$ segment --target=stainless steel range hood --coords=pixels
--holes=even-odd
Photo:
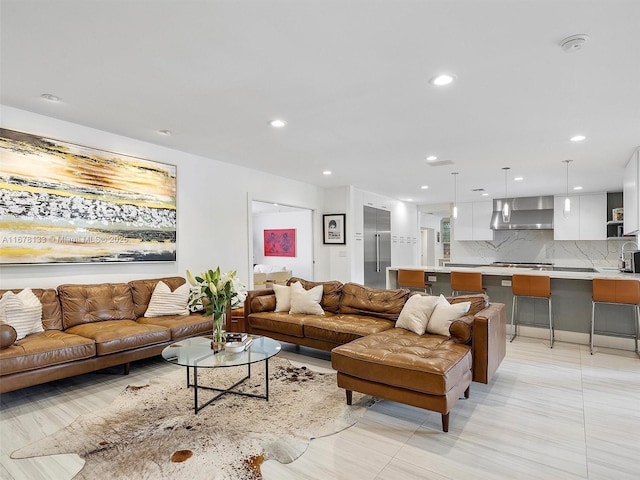
[[[490,228],[494,230],[543,230],[553,229],[554,207],[554,200],[553,196],[537,196],[530,197],[494,199],[493,204],[493,211]],[[509,205],[510,217],[508,222],[503,220],[503,209],[505,202]]]

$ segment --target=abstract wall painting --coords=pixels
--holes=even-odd
[[[264,256],[295,257],[296,255],[296,229],[264,229]]]
[[[116,263],[121,262],[176,261],[176,166],[78,145],[31,134],[0,128],[0,264]]]

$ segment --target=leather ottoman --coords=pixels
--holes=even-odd
[[[461,395],[468,399],[470,386],[472,379],[472,354],[470,345],[457,344],[445,336],[426,334],[421,336],[400,328],[394,328],[382,332],[372,334],[332,349],[332,366],[338,373],[337,378],[338,386],[346,389],[347,403],[351,404],[352,390],[441,413],[443,431],[448,432],[449,413]]]

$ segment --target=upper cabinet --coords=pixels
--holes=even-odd
[[[640,198],[639,194],[640,176],[639,161],[640,163],[640,149],[637,149],[634,153],[626,166],[623,184],[623,198],[624,214],[623,227],[625,235],[634,234],[638,232],[640,223],[639,219],[640,211]]]
[[[566,196],[554,196],[554,240],[606,240],[607,236],[606,219],[607,221],[607,193],[600,194],[591,194],[575,196],[570,196],[571,202],[571,208],[569,213],[565,217],[564,210],[564,204]]]
[[[493,230],[490,229],[490,225],[492,212],[492,201],[477,202],[458,203],[458,218],[453,221],[453,236],[455,241],[474,241],[493,240]]]

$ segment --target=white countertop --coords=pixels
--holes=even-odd
[[[466,266],[466,267],[449,266],[445,267],[429,266],[415,267],[417,266],[396,266],[388,267],[388,271],[396,271],[400,268],[409,269],[422,270],[426,272],[441,273],[449,273],[454,270],[457,271],[480,271],[483,275],[506,276],[511,276],[514,274],[520,274],[541,275],[559,279],[591,280],[597,278],[632,279],[640,281],[640,274],[628,273],[621,272],[611,267],[607,268],[601,268],[596,272],[562,271],[543,271],[530,268],[508,267],[484,266],[480,265],[475,267]]]

